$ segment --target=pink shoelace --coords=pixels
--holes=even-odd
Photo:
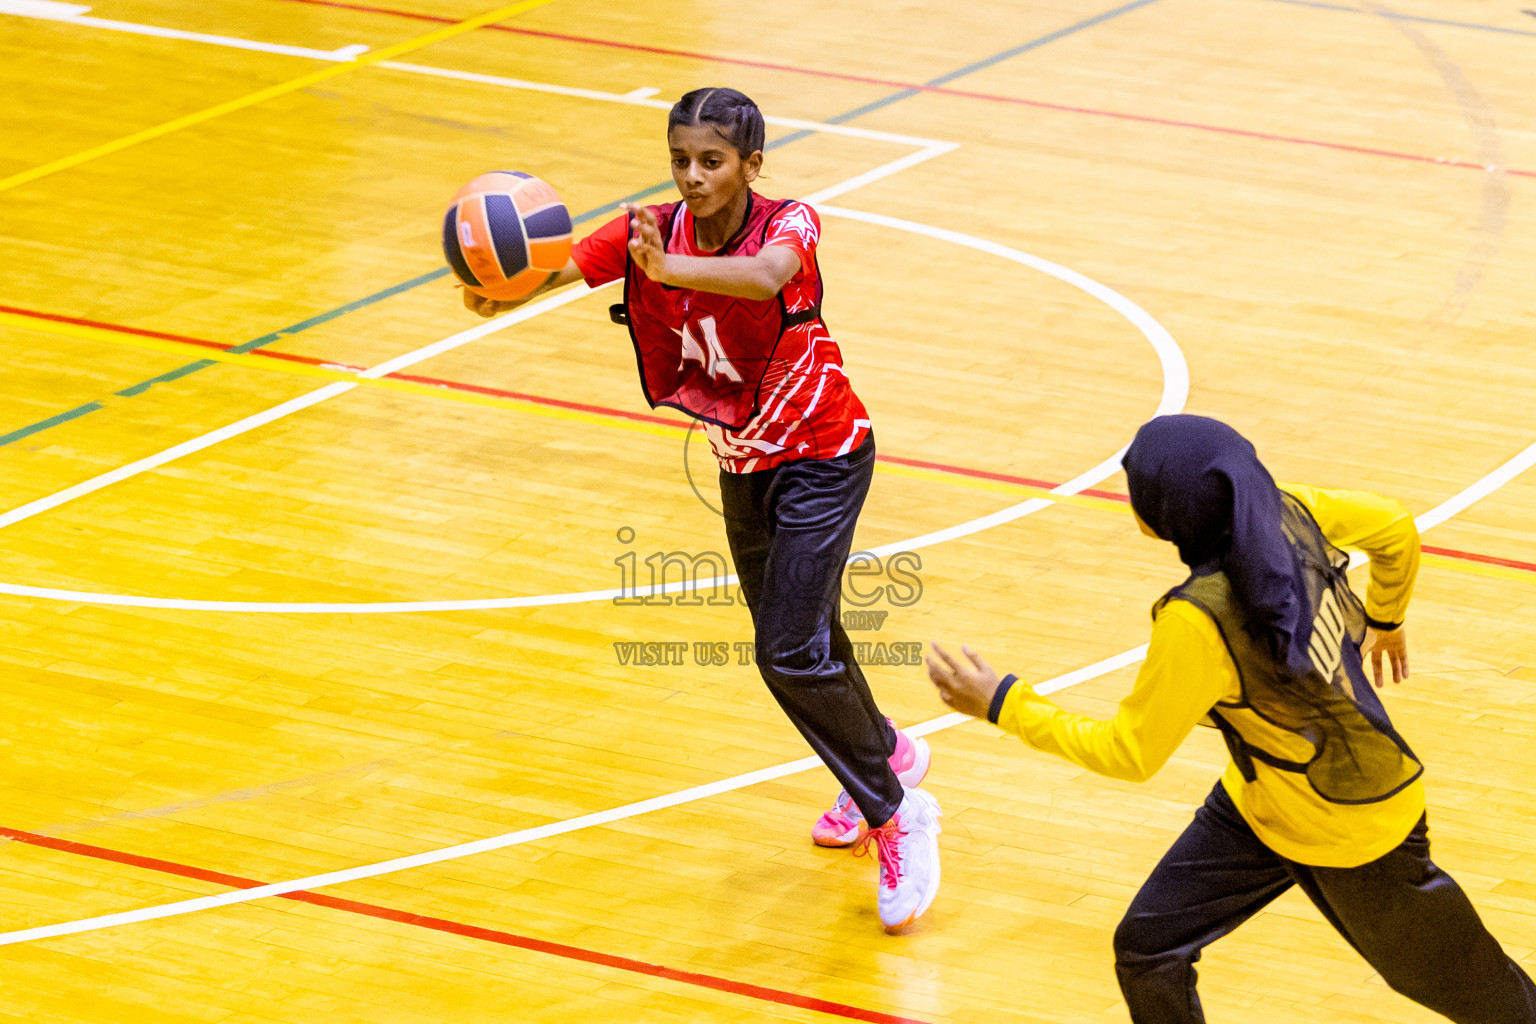
[[[900,881],[902,871],[899,838],[900,834],[896,826],[896,822],[893,820],[880,828],[870,829],[854,848],[854,856],[866,856],[871,842],[876,844],[881,871],[881,886],[888,889],[895,889]]]

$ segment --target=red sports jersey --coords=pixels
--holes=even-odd
[[[767,469],[786,461],[805,458],[824,459],[846,454],[863,442],[871,426],[865,409],[853,391],[842,368],[839,348],[822,321],[787,327],[779,341],[772,363],[784,369],[763,382],[759,414],[738,431],[706,423],[706,432],[718,461],[727,472],[744,473]],[[801,202],[789,202],[770,219],[763,247],[776,246],[793,250],[800,259],[800,268],[782,290],[785,312],[793,313],[814,308],[822,290],[815,255],[821,224],[814,210]],[[624,277],[627,267],[628,217],[619,216],[575,245],[572,256],[589,285],[596,286]],[[683,255],[706,257],[717,254],[697,248],[691,214],[680,204],[666,250]]]

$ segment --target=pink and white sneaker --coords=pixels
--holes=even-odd
[[[861,841],[869,829],[861,812],[846,790],[842,790],[831,808],[814,823],[812,830],[813,841],[820,847],[845,847]],[[921,784],[927,773],[931,758],[930,748],[925,739],[911,737],[897,729],[897,748],[890,758],[890,764],[904,787],[914,788]]]
[[[884,826],[868,831],[855,855],[865,855],[871,843],[875,846],[879,861],[878,908],[884,930],[889,934],[899,934],[931,907],[939,887],[940,873],[938,843],[940,810],[935,798],[923,791],[909,788],[897,813]]]
[[[813,825],[812,838],[817,845],[827,847],[844,847],[852,845],[862,839],[868,830],[864,816],[856,804],[845,790],[840,790],[836,801],[831,809],[823,814]]]

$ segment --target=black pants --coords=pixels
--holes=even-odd
[[[1536,1021],[1536,987],[1487,931],[1459,885],[1430,860],[1426,821],[1422,819],[1399,847],[1376,860],[1355,868],[1319,868],[1286,860],[1265,846],[1242,818],[1220,782],[1187,829],[1167,852],[1133,901],[1115,934],[1116,971],[1134,1023],[1139,1024],[1195,1024],[1205,1020],[1197,993],[1195,964],[1203,947],[1230,932],[1294,884],[1299,885],[1326,918],[1394,990],[1460,1024],[1531,1024]],[[1274,971],[1283,977],[1288,965],[1276,962]]]
[[[792,461],[762,472],[720,475],[726,533],[743,595],[755,623],[757,664],[766,684],[786,714],[858,805],[872,828],[887,822],[900,805],[904,790],[887,760],[895,750],[896,733],[878,709],[840,621],[840,586],[856,523],[873,475],[875,448],[872,434],[856,451],[834,459]]]

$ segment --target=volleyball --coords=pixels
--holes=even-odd
[[[553,188],[539,178],[521,171],[494,171],[477,176],[457,192],[443,222],[443,247],[447,261],[457,278],[472,291],[491,299],[512,300],[523,298],[565,267],[572,249],[572,225],[568,211]]]

